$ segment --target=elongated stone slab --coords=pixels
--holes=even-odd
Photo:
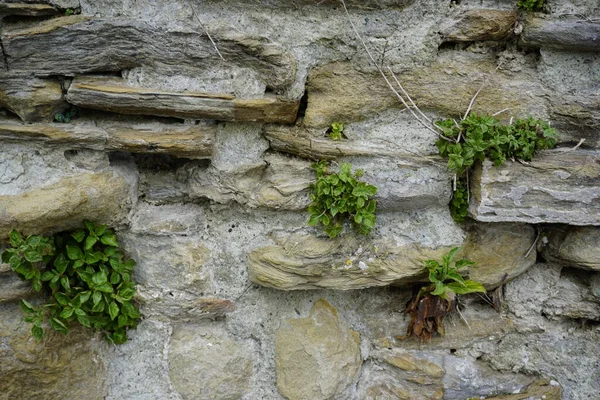
[[[53,15],[59,12],[56,8],[48,4],[39,4],[23,2],[21,3],[0,3],[0,17],[5,16],[11,15],[28,16],[40,16]]]
[[[66,124],[20,124],[9,121],[0,121],[0,138],[12,141],[37,141],[54,145],[66,145],[72,148],[84,148],[98,150],[112,150],[136,153],[168,154],[179,157],[195,159],[211,158],[216,126],[207,124],[199,125],[167,124],[155,123],[143,124],[94,124],[89,122]]]
[[[504,40],[510,35],[517,20],[517,13],[512,10],[475,9],[468,10],[456,21],[450,26],[442,31],[445,40],[452,41],[473,41],[496,40]]]
[[[524,28],[521,38],[522,43],[528,46],[547,48],[551,48],[570,51],[587,51],[600,52],[600,23],[580,20],[551,20],[533,17],[529,17],[524,24]]]
[[[83,107],[104,110],[123,114],[146,115],[196,119],[213,119],[227,121],[248,121],[290,123],[294,123],[300,102],[295,101],[281,100],[274,96],[270,96],[260,99],[236,99],[233,95],[223,94],[191,93],[175,92],[128,86],[121,79],[105,77],[79,77],[74,80],[67,93],[67,99],[70,103]]]
[[[542,152],[529,163],[508,162],[500,167],[494,167],[491,162],[486,161],[475,169],[471,183],[472,200],[469,209],[471,216],[479,221],[492,222],[563,223],[573,225],[600,225],[600,152],[583,150],[567,151],[554,150]]]
[[[4,107],[17,115],[26,122],[52,121],[55,114],[62,111],[68,107],[67,103],[62,99],[62,89],[60,84],[57,80],[51,79],[43,79],[16,74],[7,73],[5,74],[0,74],[0,107]]]
[[[193,76],[200,75],[207,70],[222,70],[233,66],[250,69],[257,74],[257,79],[269,88],[282,89],[290,85],[295,79],[296,61],[291,53],[267,38],[243,33],[231,27],[221,26],[210,27],[214,39],[218,41],[220,52],[228,62],[221,64],[212,44],[201,28],[178,28],[158,26],[139,20],[117,19],[96,19],[81,15],[76,15],[48,20],[29,28],[6,30],[1,34],[9,69],[27,71],[40,75],[71,75],[101,71],[119,71],[141,66],[149,66],[166,73]]]

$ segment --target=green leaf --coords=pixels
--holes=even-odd
[[[106,283],[108,281],[106,273],[103,270],[92,275],[91,280],[94,285],[99,286]]]
[[[475,265],[475,262],[466,259],[462,259],[460,260],[459,260],[455,263],[456,269],[460,269],[466,267]]]
[[[87,237],[85,241],[85,248],[86,250],[90,250],[98,240],[98,238],[90,235],[90,236]]]
[[[102,297],[102,296],[101,292],[95,291],[94,292],[92,295],[92,301],[94,305],[96,305],[101,301]]]
[[[121,279],[121,278],[120,274],[116,272],[112,272],[110,278],[110,283],[114,285],[119,283]]]
[[[36,250],[28,250],[24,252],[24,256],[27,261],[32,262],[38,262],[42,261],[42,255]]]
[[[96,290],[106,293],[113,293],[113,287],[107,282],[108,283],[104,283],[95,287]]]
[[[116,318],[120,311],[118,306],[115,302],[111,302],[109,306],[109,313],[111,320],[114,320]]]
[[[34,291],[36,292],[40,292],[42,288],[42,286],[40,278],[37,278],[37,277],[33,279],[32,286]]]
[[[43,336],[43,330],[41,327],[34,325],[33,327],[32,325],[31,333],[33,337],[37,340],[41,340]]]
[[[64,334],[67,334],[69,329],[68,328],[64,323],[57,318],[51,318],[50,317],[49,322],[52,328],[57,331]]]
[[[46,271],[42,274],[41,279],[43,281],[49,281],[53,279],[55,275],[55,272],[53,271]]]
[[[448,288],[447,286],[442,283],[442,282],[439,281],[435,283],[435,290],[430,293],[433,295],[439,296],[443,298]]]
[[[129,321],[128,317],[123,314],[120,314],[118,318],[118,325],[119,327],[123,327],[127,325]]]
[[[71,233],[71,237],[72,237],[77,241],[75,242],[81,243],[84,238],[86,235],[85,231],[81,229]]]
[[[53,264],[58,272],[62,275],[66,270],[68,266],[69,262],[65,257],[64,254],[60,253],[55,259]]]
[[[82,260],[84,256],[83,253],[79,247],[67,245],[66,247],[67,253],[68,258],[72,260]]]
[[[54,296],[58,303],[63,306],[67,306],[69,304],[70,300],[70,298],[65,294],[61,292],[58,292],[54,294]]]
[[[92,312],[103,312],[105,307],[105,305],[104,301],[100,301],[92,307]]]
[[[23,238],[21,234],[17,231],[13,229],[9,234],[10,245],[16,248],[20,247],[23,243]]]
[[[86,327],[90,328],[91,326],[89,318],[86,314],[80,315],[81,314],[77,314],[76,317],[77,321],[82,325]]]
[[[453,282],[447,286],[457,294],[467,294],[471,293],[480,292],[485,293],[486,291],[485,287],[481,283],[474,281],[470,280],[466,280],[463,285]]]
[[[125,300],[127,301],[132,299],[131,298],[135,295],[135,290],[130,288],[126,288],[119,291],[119,296]]]
[[[118,243],[116,237],[113,232],[108,231],[103,234],[100,239],[103,244],[110,246],[118,247]]]
[[[66,276],[64,276],[60,278],[60,282],[63,288],[68,291],[70,289],[70,285],[69,278]]]
[[[66,307],[68,308],[64,308],[62,312],[61,312],[59,316],[64,319],[68,319],[69,318],[73,315],[74,309],[70,307]]]
[[[133,319],[137,319],[141,316],[138,309],[131,302],[127,301],[123,302],[121,307],[122,313]]]
[[[36,311],[34,307],[27,301],[23,299],[21,299],[20,302],[21,307],[24,313],[35,313]]]

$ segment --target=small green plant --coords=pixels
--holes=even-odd
[[[546,0],[518,0],[517,3],[517,7],[526,11],[541,11],[543,8],[545,1]]]
[[[137,326],[141,316],[133,298],[135,294],[134,283],[131,276],[135,262],[131,260],[125,260],[121,252],[114,232],[103,225],[96,225],[88,221],[84,221],[86,228],[71,232],[63,232],[50,237],[34,235],[25,238],[14,229],[10,234],[10,243],[12,247],[5,250],[1,256],[3,262],[10,264],[11,268],[24,279],[32,282],[33,290],[37,292],[44,291],[49,295],[49,302],[37,307],[25,300],[21,300],[21,306],[25,314],[25,321],[33,324],[31,332],[36,339],[41,339],[43,335],[43,324],[46,320],[54,330],[66,334],[75,321],[84,326],[105,332],[106,339],[116,344],[121,344],[127,341],[126,330]]]
[[[509,158],[530,161],[539,150],[553,148],[559,135],[546,122],[532,118],[516,120],[512,125],[503,124],[492,116],[483,116],[471,114],[466,118],[458,123],[451,119],[438,121],[437,125],[443,130],[445,136],[453,141],[438,139],[436,143],[441,156],[448,158],[448,168],[458,176],[457,188],[450,206],[452,215],[456,221],[462,222],[467,215],[468,195],[466,177],[469,170],[476,161],[482,161],[487,158],[493,161],[495,165],[500,166]]]
[[[423,341],[430,341],[434,333],[444,334],[445,329],[443,320],[445,316],[449,314],[457,308],[457,295],[481,292],[486,293],[484,286],[478,282],[463,278],[459,271],[466,267],[473,266],[474,262],[464,259],[454,262],[454,258],[460,248],[456,247],[442,257],[442,264],[435,260],[425,260],[424,267],[428,272],[428,277],[431,284],[422,287],[408,303],[404,313],[409,314],[411,319],[407,329],[407,337],[417,336]]]
[[[359,169],[353,175],[351,165],[347,163],[341,164],[338,174],[329,172],[326,161],[321,161],[312,165],[316,175],[316,182],[311,185],[312,192],[310,196],[312,203],[309,207],[310,217],[308,222],[309,226],[323,225],[325,233],[332,238],[339,236],[343,229],[344,220],[349,219],[357,232],[366,235],[370,233],[376,222],[376,201],[370,198],[377,193],[377,187],[358,180],[363,176],[363,171]]]
[[[344,129],[344,125],[340,123],[335,122],[333,123],[332,123],[329,131],[329,135],[332,140],[337,141],[342,140],[342,134]]]
[[[79,108],[75,107],[72,107],[72,108],[68,110],[63,113],[59,113],[55,114],[54,119],[54,121],[62,123],[70,123],[72,119],[78,117],[79,115]]]

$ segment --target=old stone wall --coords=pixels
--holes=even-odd
[[[0,248],[6,246],[9,230],[48,234],[78,227],[84,218],[115,227],[123,250],[138,263],[134,272],[143,320],[124,346],[110,346],[97,334],[76,328],[66,336],[50,333],[41,343],[33,340],[17,300],[36,296],[5,264],[0,264],[0,399],[468,399],[600,399],[600,125],[600,3],[596,0],[547,0],[544,12],[526,13],[516,9],[516,0],[347,0],[348,16],[339,0],[0,0]],[[460,118],[484,81],[472,111],[495,114],[504,120],[531,115],[548,121],[561,135],[558,147],[527,163],[509,159],[501,168],[484,161],[471,180],[470,220],[459,226],[449,215],[452,177],[434,145],[435,135],[418,124],[387,87],[352,30],[351,21],[381,66],[391,68],[413,99],[430,118]],[[307,226],[312,162],[321,158],[365,169],[365,180],[379,187],[377,225],[369,237],[348,232],[334,240]],[[469,273],[489,290],[489,296],[462,296],[461,313],[448,320],[446,335],[425,343],[403,338],[408,323],[402,312],[417,283],[426,280],[422,261],[440,257],[456,245],[476,264]],[[333,121],[345,124],[344,141],[334,141],[325,133]],[[77,105],[81,115],[66,124],[52,120]]]

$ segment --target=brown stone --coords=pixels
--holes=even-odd
[[[54,7],[48,4],[39,4],[23,2],[21,3],[0,3],[0,18],[3,16],[13,15],[26,16],[34,16],[32,17],[51,15],[57,14],[59,11]]]
[[[10,74],[0,74],[0,107],[4,107],[17,115],[25,122],[48,121],[52,121],[55,114],[64,111],[68,106],[62,97],[62,89],[61,85],[57,80],[49,79],[44,79],[8,73]]]
[[[549,227],[544,229],[543,233],[544,241],[540,242],[539,248],[543,256],[546,260],[556,262],[563,265],[592,270],[600,271],[600,227],[569,227],[565,226],[556,228]]]
[[[452,41],[474,41],[497,40],[504,40],[510,36],[517,20],[517,13],[512,10],[475,9],[466,11],[450,26],[442,31],[445,40]]]

